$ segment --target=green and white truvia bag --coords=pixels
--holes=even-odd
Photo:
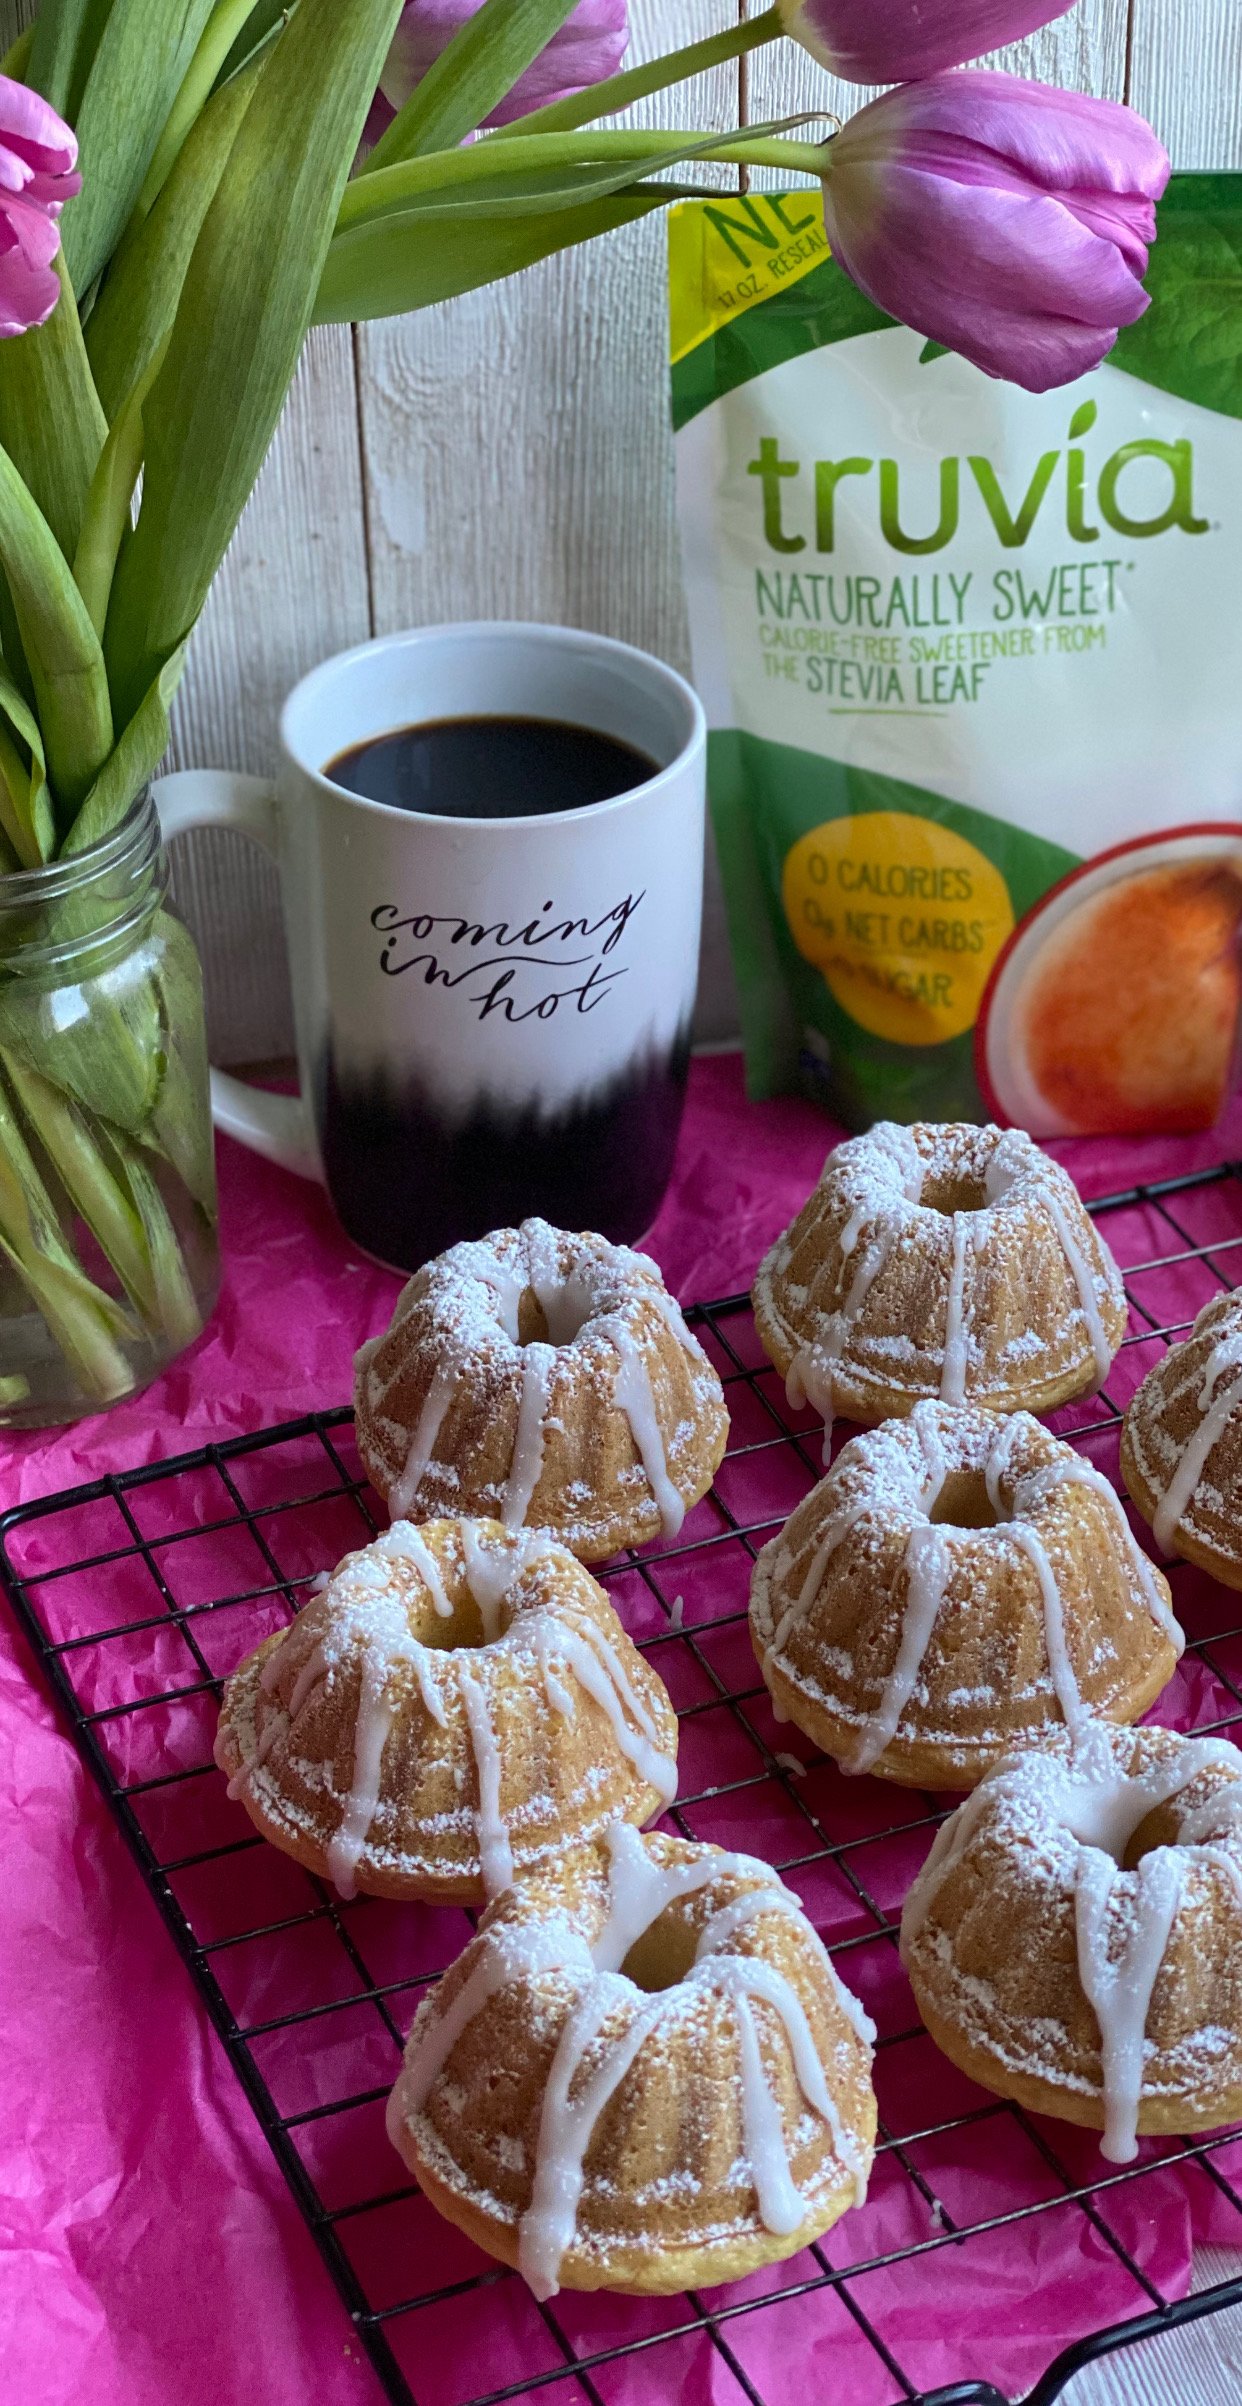
[[[1149,312],[1090,377],[1042,397],[997,382],[883,317],[831,262],[817,196],[809,192],[682,203],[670,215],[673,410],[695,673],[711,726],[711,785],[753,1094],[803,1090],[854,1127],[885,1119],[1003,1118],[1040,1134],[1186,1130],[1214,1123],[1233,1080],[1242,990],[1242,177],[1176,177],[1161,211]]]

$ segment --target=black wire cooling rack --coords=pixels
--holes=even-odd
[[[1171,2215],[1213,2206],[1212,2236],[1242,2239],[1242,2138],[1146,2141],[1134,2166],[1106,2165],[1092,2136],[986,2096],[939,2057],[915,2016],[895,1947],[900,1903],[946,1803],[870,1779],[848,1782],[793,1732],[775,1727],[747,1639],[744,1608],[753,1556],[822,1471],[811,1417],[792,1414],[757,1343],[746,1297],[732,1296],[691,1314],[728,1388],[733,1441],[714,1487],[676,1542],[622,1557],[602,1575],[629,1630],[660,1669],[681,1715],[681,1793],[669,1819],[682,1834],[764,1854],[799,1891],[844,1974],[878,2020],[879,2149],[869,2202],[797,2259],[735,2288],[651,2303],[564,2294],[545,2306],[430,2212],[383,2138],[383,2105],[419,1995],[470,1935],[466,1914],[359,1899],[347,1905],[256,1836],[210,1761],[219,1682],[260,1637],[295,1613],[317,1575],[377,1530],[381,1511],[359,1471],[348,1412],[322,1413],[19,1507],[0,1519],[0,1568],[19,1620],[177,1946],[387,2395],[397,2406],[634,2405],[671,2393],[712,2406],[799,2406],[808,2390],[858,2406],[1046,2406],[1091,2359],[1242,2300],[1242,2276],[1186,2297],[1162,2289],[1160,2233]],[[1149,1365],[1242,1265],[1242,1166],[1229,1165],[1111,1195],[1091,1206],[1126,1273],[1132,1321],[1108,1391],[1053,1422],[1115,1478],[1120,1412]],[[1203,1731],[1242,1723],[1242,1599],[1185,1566],[1172,1575],[1190,1645],[1159,1718]]]

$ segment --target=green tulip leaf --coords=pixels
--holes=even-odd
[[[10,1097],[0,1092],[0,1251],[25,1287],[90,1401],[112,1401],[133,1389],[135,1377],[117,1342],[134,1333],[120,1305],[89,1279],[66,1245],[57,1212],[41,1177]]]
[[[0,553],[29,670],[54,799],[67,822],[84,799],[112,748],[113,732],[107,678],[100,644],[68,565],[46,521],[5,451],[0,450]]]
[[[82,192],[65,206],[62,223],[66,258],[77,294],[86,295],[111,254],[131,214],[169,116],[216,0],[112,0],[90,67],[76,119]]]
[[[215,1158],[211,1121],[204,1102],[208,1079],[200,962],[192,937],[170,911],[162,912],[158,925],[161,941],[156,986],[160,1014],[161,1072],[159,1092],[141,1140],[164,1155],[207,1218],[214,1221],[216,1210]]]
[[[49,860],[55,850],[56,830],[40,730],[34,712],[0,661],[0,711],[29,757],[27,761],[9,737],[4,737],[6,752],[5,783],[11,798],[16,825],[12,830],[5,820],[21,866],[30,867]],[[17,787],[14,783],[14,766],[20,774]]]
[[[32,31],[30,54],[25,73],[26,82],[45,97],[63,118],[74,122],[88,73],[113,0],[44,0]],[[5,72],[16,72],[6,64]]]
[[[150,963],[131,955],[107,971],[93,965],[89,1007],[67,1025],[59,1024],[54,1004],[37,983],[13,976],[0,985],[0,1046],[94,1117],[99,1115],[138,1140],[147,1133],[158,1105],[164,1071],[162,1007]],[[77,943],[90,934],[77,918],[63,932]],[[103,915],[115,919],[115,904]]]
[[[149,372],[171,330],[189,264],[208,209],[227,164],[237,132],[256,85],[258,62],[216,93],[203,110],[151,212],[125,235],[109,266],[86,328],[86,347],[100,399],[109,420],[115,419],[135,386]]]
[[[289,11],[291,0],[256,0],[251,14],[224,61],[217,79],[217,90],[248,63],[279,27]]]
[[[185,664],[184,644],[164,665],[96,779],[62,847],[64,857],[80,853],[112,832],[158,767],[169,743],[169,712]]]
[[[87,496],[107,432],[107,423],[91,373],[73,291],[61,256],[57,262],[63,293],[45,325],[0,343],[0,441],[42,513],[64,555],[71,559],[78,543]]]
[[[473,217],[455,230],[451,242],[439,240],[399,216],[388,215],[360,223],[333,237],[314,310],[317,323],[362,321],[407,313],[510,276],[565,248],[572,247],[664,208],[677,194],[663,185],[637,187],[574,209],[560,209],[544,217],[504,215]]]
[[[165,662],[191,632],[265,456],[301,351],[350,165],[399,14],[401,0],[303,0],[269,52],[193,252],[164,362],[146,405],[143,501],[137,529],[122,551],[113,590],[104,646],[120,722],[135,713]]]
[[[93,1124],[81,1107],[10,1053],[0,1056],[11,1089],[28,1128],[36,1134],[74,1208],[91,1230],[141,1317],[150,1324],[158,1315],[157,1289],[143,1224],[123,1173],[119,1179],[103,1148],[111,1145],[101,1122]]]

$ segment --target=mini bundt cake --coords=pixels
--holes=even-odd
[[[883,1122],[831,1153],[815,1192],[760,1267],[753,1294],[760,1341],[788,1384],[791,1406],[811,1402],[830,1434],[834,1413],[869,1425],[908,1412],[923,1398],[1043,1413],[1096,1389],[1104,1381],[1126,1328],[1127,1308],[1120,1275],[1066,1172],[1041,1152],[1024,1132],[963,1124],[903,1126]]]
[[[944,2054],[981,2085],[1028,2108],[1103,2131],[1103,2153],[1117,2163],[1133,2160],[1139,2133],[1188,2133],[1242,2119],[1242,1754],[1225,1742],[1153,1728],[1117,1732],[1097,1723],[1076,1737],[1059,1730],[998,1765],[941,1829],[903,1910],[900,1945],[921,2017]]]
[[[457,1513],[495,1517],[511,1530],[527,1525],[549,1528],[584,1561],[600,1561],[625,1546],[678,1534],[687,1510],[705,1494],[725,1449],[728,1423],[720,1381],[650,1260],[593,1234],[570,1235],[534,1220],[456,1247],[419,1271],[401,1294],[388,1332],[362,1348],[357,1360],[356,1414],[359,1451],[370,1479],[396,1517]]]
[[[577,1560],[547,1535],[505,1532],[497,1524],[444,1520],[416,1528],[401,1522],[345,1562],[290,1626],[269,1637],[235,1671],[224,1690],[215,1757],[262,1835],[349,1896],[356,1891],[477,1903],[502,1891],[516,1874],[556,1862],[567,1846],[591,1843],[616,1819],[644,1822],[670,1801],[676,1789],[676,1720],[663,1684],[633,1647],[602,1591]]]
[[[1142,1715],[1167,1683],[1185,1641],[1170,1611],[1168,1585],[1137,1546],[1116,1493],[1091,1465],[1025,1413],[1002,1417],[972,1408],[922,1403],[907,1420],[893,1420],[845,1445],[830,1472],[758,1557],[749,1606],[752,1639],[778,1718],[792,1720],[850,1773],[871,1770],[896,1782],[934,1789],[972,1786],[1015,1743],[1056,1721],[1077,1728],[1091,1712],[1122,1723]]]
[[[1242,1292],[1220,1293],[1200,1311],[1188,1340],[1170,1349],[1147,1376],[1130,1403],[1123,1429],[1121,1460],[1124,1483],[1163,1551],[1192,1561],[1232,1588],[1242,1588]]]
[[[389,2135],[431,2203],[493,2255],[519,2268],[540,2299],[563,2287],[659,2295],[736,2278],[803,2249],[864,2194],[877,2128],[870,2070],[873,2027],[840,1982],[798,1902],[763,1862],[618,1825],[597,1848],[523,1882],[490,1910],[475,1939],[419,2007],[387,2113]]]

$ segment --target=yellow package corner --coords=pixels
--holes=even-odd
[[[730,322],[811,272],[831,255],[824,223],[822,191],[809,188],[787,192],[721,196],[675,203],[668,213],[671,357],[674,364]]]

